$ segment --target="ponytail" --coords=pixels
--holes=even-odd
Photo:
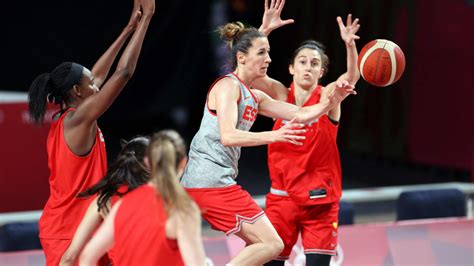
[[[177,174],[177,165],[179,162],[177,159],[180,153],[181,146],[180,148],[175,145],[176,139],[171,139],[169,132],[171,131],[157,133],[152,137],[148,151],[148,157],[150,161],[152,173],[151,181],[156,186],[157,192],[157,196],[162,198],[168,215],[177,212],[186,214],[187,213],[193,213],[188,210],[193,209],[193,202],[179,182]],[[180,141],[182,141],[181,137],[178,136]]]
[[[34,79],[29,89],[28,96],[28,103],[29,113],[32,120],[36,123],[41,124],[44,119],[44,115],[46,111],[46,103],[47,97],[51,90],[51,77],[49,73],[43,73]]]
[[[71,62],[63,62],[56,67],[51,73],[44,73],[35,78],[30,86],[28,95],[29,115],[35,123],[41,124],[44,119],[44,115],[46,111],[46,101],[59,105],[62,112],[64,106],[70,102],[69,90],[75,85],[80,83],[84,67],[79,64]]]

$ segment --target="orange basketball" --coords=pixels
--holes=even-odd
[[[400,47],[392,41],[381,39],[376,39],[366,44],[361,51],[358,58],[358,66],[361,74],[364,80],[373,85],[380,87],[384,87],[395,83],[401,76],[405,68],[405,59],[404,54]]]

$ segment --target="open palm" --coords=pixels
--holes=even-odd
[[[281,14],[282,10],[285,4],[285,0],[271,0],[270,5],[268,4],[268,0],[265,0],[265,5],[264,14],[262,20],[262,24],[260,29],[264,34],[268,36],[273,30],[288,24],[294,23],[294,19],[281,20]]]
[[[339,26],[341,38],[347,44],[355,44],[355,40],[359,39],[360,37],[356,34],[360,27],[360,24],[358,24],[359,19],[357,17],[353,22],[352,20],[352,16],[353,15],[349,14],[346,21],[346,25],[343,24],[342,19],[342,18],[338,16],[337,18],[337,22]]]

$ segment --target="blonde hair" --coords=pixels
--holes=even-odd
[[[218,32],[221,39],[225,41],[227,45],[230,50],[230,62],[231,67],[235,69],[237,66],[237,62],[236,55],[238,51],[247,54],[249,49],[252,45],[252,42],[255,38],[266,37],[264,34],[253,27],[247,27],[240,21],[228,23],[218,28]]]
[[[157,192],[157,196],[162,198],[167,214],[170,215],[177,211],[181,213],[188,213],[188,210],[193,207],[193,202],[179,182],[177,174],[177,167],[179,163],[178,157],[185,158],[181,156],[185,150],[184,142],[177,132],[167,130],[156,133],[151,138],[148,150],[148,156],[152,173],[151,182],[156,186]]]

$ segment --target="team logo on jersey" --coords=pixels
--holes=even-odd
[[[257,114],[258,109],[253,107],[249,105],[246,105],[244,112],[243,111],[242,119],[245,120],[252,122],[255,121]]]

